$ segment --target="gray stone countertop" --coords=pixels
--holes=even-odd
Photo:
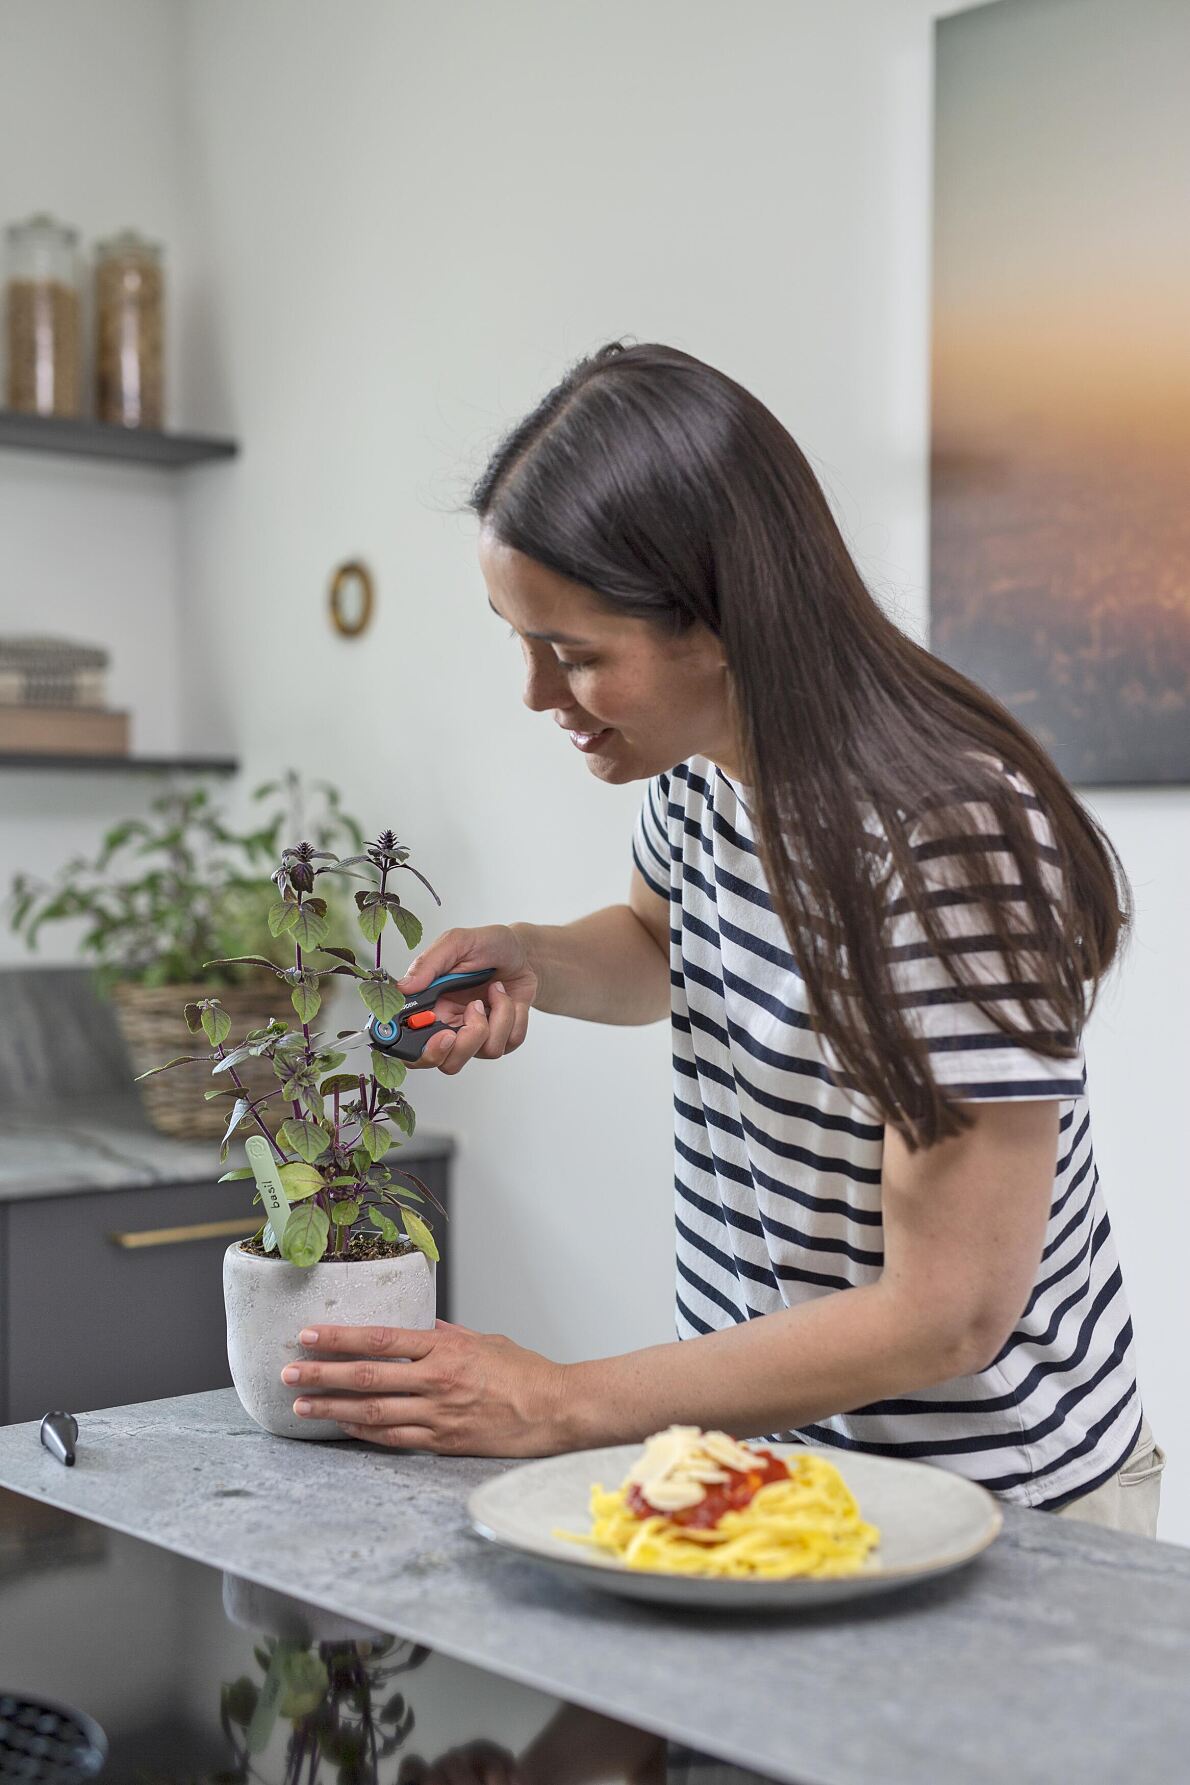
[[[796,1785],[1030,1785],[1186,1779],[1190,1738],[1190,1551],[1009,1506],[1003,1535],[981,1559],[955,1574],[852,1607],[783,1616],[717,1615],[642,1605],[571,1587],[540,1566],[488,1545],[469,1531],[464,1507],[470,1488],[509,1463],[394,1453],[360,1445],[285,1441],[259,1431],[227,1390],[82,1415],[77,1467],[67,1471],[40,1446],[36,1423],[0,1429],[0,1485],[429,1645],[446,1654]]]
[[[0,1202],[151,1186],[214,1181],[226,1167],[219,1163],[218,1140],[182,1141],[158,1133],[147,1124],[135,1093],[106,1091],[71,1099],[65,1109],[37,1103],[0,1107]],[[423,1131],[401,1146],[401,1159],[412,1161],[452,1151],[453,1141],[447,1136]]]

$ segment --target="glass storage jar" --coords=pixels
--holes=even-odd
[[[81,330],[77,262],[77,232],[43,213],[7,228],[7,386],[6,398],[9,409],[43,415],[78,416],[80,407]]]
[[[162,428],[163,418],[164,293],[161,248],[129,230],[96,245],[96,414],[99,421],[127,427]]]

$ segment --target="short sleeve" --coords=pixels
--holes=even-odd
[[[663,773],[648,780],[632,838],[632,853],[635,864],[648,885],[659,896],[668,900],[671,886],[671,854],[668,829],[668,814],[670,773]]]
[[[1065,1098],[1082,1095],[1086,1083],[1081,1038],[1064,1031],[1053,1008],[1045,1003],[1037,978],[1038,953],[1027,937],[1030,919],[1018,862],[987,803],[969,805],[965,826],[974,826],[975,836],[936,814],[925,837],[920,826],[910,831],[909,845],[925,882],[928,905],[941,921],[948,957],[958,959],[971,986],[958,985],[894,876],[889,882],[884,945],[895,995],[911,1029],[926,1041],[934,1080],[950,1094],[971,1101]],[[1036,844],[1042,884],[1051,902],[1060,897],[1062,881],[1052,828],[1027,782],[1015,775],[1010,779],[1026,811]],[[1007,926],[1022,936],[1022,949],[1014,952],[1018,975],[1025,961],[1027,977],[1015,979],[988,919],[987,901],[990,896],[1005,912]],[[1054,1038],[1065,1048],[1065,1057],[1036,1052],[1029,1042]],[[1004,1032],[973,998],[995,1007],[1012,1034]]]

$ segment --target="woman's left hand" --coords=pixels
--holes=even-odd
[[[347,1435],[387,1446],[461,1455],[530,1456],[553,1454],[566,1448],[564,1368],[506,1338],[438,1320],[431,1330],[325,1325],[301,1331],[300,1344],[320,1356],[286,1365],[281,1378],[300,1392],[294,1404],[298,1416],[336,1421]],[[333,1362],[336,1354],[353,1361]]]

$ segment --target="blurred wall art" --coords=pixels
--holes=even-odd
[[[1001,0],[940,21],[936,33],[931,512],[931,648],[995,693],[1037,736],[1070,781],[1086,786],[1190,782],[1190,102],[1190,4],[1185,0]]]

